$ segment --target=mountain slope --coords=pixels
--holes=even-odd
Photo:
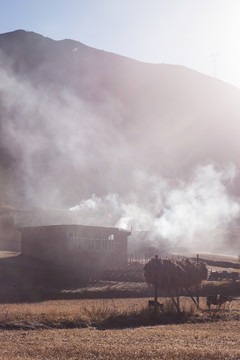
[[[139,172],[171,179],[186,178],[193,168],[200,164],[213,163],[220,167],[230,162],[240,169],[239,144],[240,90],[217,80],[180,66],[161,64],[147,64],[88,47],[76,41],[70,40],[55,41],[35,33],[19,30],[14,32],[0,35],[0,62],[1,66],[0,105],[0,157],[2,202],[7,202],[17,206],[71,206],[94,193],[100,195],[115,192],[123,195],[136,189],[136,177]],[[239,196],[239,178],[234,186],[230,185],[233,193]]]

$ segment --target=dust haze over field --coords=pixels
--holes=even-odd
[[[238,246],[234,235],[228,240],[240,212],[239,197],[239,107],[240,93],[238,89],[185,68],[167,65],[151,65],[92,49],[71,40],[57,42],[32,33],[16,32],[0,37],[0,103],[1,107],[0,122],[0,151],[1,191],[5,194],[2,202],[21,208],[71,208],[75,221],[82,224],[111,225],[136,230],[152,231],[146,239],[153,245],[165,240],[168,249],[181,248],[191,250],[208,250],[229,251],[229,240],[233,252]]]

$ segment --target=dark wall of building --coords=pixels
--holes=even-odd
[[[0,250],[13,251],[19,252],[20,250],[20,245],[21,247],[20,240],[21,235],[20,233],[14,224],[14,217],[11,215],[7,213],[2,213],[0,210]]]
[[[80,271],[88,271],[92,273],[97,273],[98,271],[107,267],[123,267],[127,265],[127,238],[130,233],[126,231],[115,228],[110,228],[74,225],[57,225],[55,226],[48,226],[25,228],[21,229],[22,236],[21,243],[22,254],[44,260],[50,261],[56,264],[69,265]]]

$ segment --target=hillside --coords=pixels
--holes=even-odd
[[[135,185],[134,172],[139,170],[169,178],[184,177],[194,166],[210,161],[219,164],[234,163],[239,168],[239,151],[238,128],[240,91],[234,87],[181,66],[162,64],[147,64],[91,48],[72,40],[55,41],[34,33],[19,30],[14,32],[0,35],[0,51],[1,73],[0,98],[1,104],[0,123],[1,129],[0,156],[2,187],[7,186],[10,200],[23,205],[44,205],[49,204],[67,206],[74,205],[78,200],[96,193],[101,195],[112,191],[124,194]],[[129,179],[127,183],[121,181],[122,176]],[[236,184],[234,193],[239,195]]]
[[[89,47],[71,39],[56,41],[35,33],[19,30],[0,35],[0,205],[22,210],[71,208],[76,224],[114,226],[130,229],[147,231],[138,245],[160,246],[167,251],[206,251],[238,255],[239,223],[240,170],[239,147],[240,90],[228,84],[181,66],[164,64],[148,64]]]

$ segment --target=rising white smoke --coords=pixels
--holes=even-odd
[[[222,170],[211,164],[196,167],[187,181],[180,180],[174,185],[165,179],[158,177],[136,176],[136,184],[135,191],[128,194],[124,198],[116,194],[109,194],[104,197],[98,197],[94,195],[89,199],[82,201],[76,206],[70,209],[75,213],[78,222],[95,225],[109,225],[127,229],[133,229],[133,236],[135,231],[146,231],[149,241],[149,245],[160,246],[163,240],[168,240],[169,249],[174,250],[185,249],[189,251],[219,251],[225,247],[229,240],[230,229],[232,222],[240,216],[240,202],[229,194],[228,186],[232,184],[236,175],[236,168],[231,163]]]
[[[120,130],[121,122],[121,105],[118,100],[105,94],[101,102],[92,103],[78,96],[68,84],[64,87],[57,86],[46,79],[42,82],[40,75],[36,71],[30,79],[20,74],[16,74],[11,65],[11,61],[0,52],[0,102],[1,106],[0,123],[0,161],[1,183],[4,174],[8,174],[7,185],[15,179],[17,184],[12,186],[16,193],[7,201],[15,206],[50,207],[62,207],[76,197],[83,197],[92,192],[91,186],[96,191],[101,192],[108,180],[110,186],[118,182],[120,164],[124,164],[127,170],[130,166],[126,158],[131,151]],[[1,172],[2,161],[5,165]],[[8,187],[6,193],[10,192]]]
[[[239,215],[239,201],[229,194],[239,194],[239,179],[234,191],[231,184],[235,180],[236,170],[232,164],[223,169],[222,165],[232,159],[239,170],[239,93],[186,70],[170,66],[153,66],[93,52],[78,46],[80,51],[72,51],[77,47],[69,42],[61,44],[50,41],[44,51],[42,44],[35,47],[38,38],[33,37],[30,51],[8,57],[0,52],[0,188],[1,192],[8,195],[4,203],[21,208],[67,208],[79,202],[73,209],[74,222],[84,224],[116,226],[136,231],[146,231],[142,242],[157,245],[167,242],[170,248],[207,249],[218,249],[230,243],[227,233]],[[206,158],[221,165],[221,169],[212,163],[198,166],[190,173],[197,164],[203,164]],[[59,45],[64,46],[59,54]],[[130,240],[130,244],[135,244],[135,240]],[[235,100],[225,102],[226,98]]]
[[[167,194],[162,216],[155,221],[155,225],[158,231],[163,237],[171,240],[171,243],[178,247],[179,245],[191,250],[211,250],[221,248],[222,243],[229,241],[227,231],[233,220],[239,216],[240,208],[239,202],[228,194],[227,185],[231,183],[235,176],[236,170],[232,164],[220,171],[216,169],[212,164],[206,166],[198,166],[195,170],[192,177],[189,182],[180,183],[178,188],[174,188]]]

